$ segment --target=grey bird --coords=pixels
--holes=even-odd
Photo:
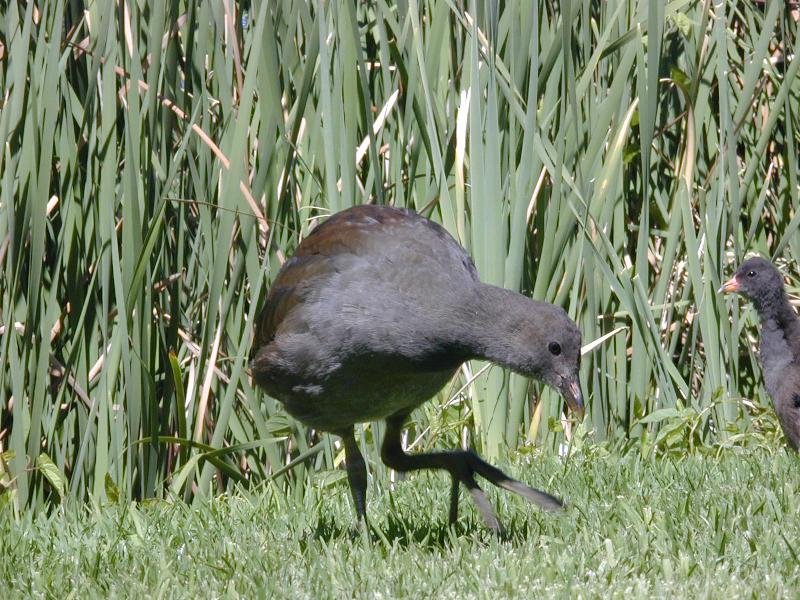
[[[789,446],[796,451],[800,445],[800,320],[788,301],[782,276],[772,263],[760,257],[753,257],[744,261],[731,279],[724,283],[719,291],[723,293],[737,292],[752,301],[759,316],[761,327],[759,354],[762,367],[765,386],[773,401],[774,406]]]
[[[584,409],[578,376],[581,340],[578,328],[562,308],[481,282],[470,256],[443,228],[410,210],[362,204],[336,214],[314,229],[284,264],[271,287],[258,322],[250,366],[255,382],[285,406],[287,412],[309,427],[339,435],[343,440],[348,478],[359,525],[366,519],[366,465],[354,435],[354,423],[385,419],[386,427],[380,458],[389,467],[400,472],[427,469],[445,469],[451,476],[450,523],[457,519],[459,482],[468,489],[487,527],[499,532],[499,521],[475,478],[475,474],[548,510],[563,507],[559,499],[514,480],[470,451],[407,454],[401,444],[402,425],[411,412],[442,389],[466,360],[484,359],[545,382],[560,392],[570,409],[582,418]]]

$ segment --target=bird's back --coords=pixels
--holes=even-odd
[[[303,316],[307,307],[322,300],[335,305],[355,306],[372,311],[383,308],[377,300],[391,300],[374,294],[394,295],[408,306],[424,309],[431,292],[439,294],[437,300],[451,299],[477,280],[477,273],[469,255],[442,227],[408,210],[382,206],[360,205],[334,215],[313,230],[300,244],[292,257],[282,267],[270,289],[259,320],[255,346],[260,348],[291,325],[294,312]]]

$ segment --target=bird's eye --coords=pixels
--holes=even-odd
[[[756,276],[756,271],[752,270],[751,270],[747,272],[747,277],[752,278]]]
[[[561,351],[561,347],[558,343],[553,341],[549,343],[548,348],[549,352],[554,355],[556,356],[560,355]]]

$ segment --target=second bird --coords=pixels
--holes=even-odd
[[[402,447],[401,434],[404,421],[413,410],[441,390],[466,360],[484,359],[545,382],[560,392],[573,412],[583,416],[583,401],[578,379],[581,336],[575,324],[560,307],[533,300],[515,292],[481,283],[470,256],[442,227],[409,210],[363,205],[337,213],[311,232],[281,268],[269,292],[257,328],[251,367],[255,382],[280,401],[289,413],[306,425],[340,435],[343,441],[349,482],[359,523],[365,519],[367,476],[365,464],[354,435],[354,424],[384,418],[387,425],[380,456],[385,464],[394,470],[445,469],[452,477],[450,521],[457,519],[458,483],[465,484],[489,528],[499,530],[499,523],[490,504],[474,478],[476,474],[547,509],[560,508],[561,501],[511,478],[470,451],[407,454]]]
[[[800,445],[800,320],[788,301],[781,273],[768,261],[759,257],[753,257],[744,261],[731,279],[723,284],[719,291],[727,293],[737,292],[754,302],[761,324],[760,357],[762,365],[765,386],[772,399],[781,425],[790,446],[796,451]]]

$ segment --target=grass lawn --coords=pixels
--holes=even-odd
[[[349,535],[352,514],[346,482],[311,487],[302,499],[292,500],[273,487],[244,491],[189,506],[179,502],[155,501],[41,515],[14,521],[7,509],[0,516],[0,572],[7,597],[29,596],[46,597],[154,596],[159,597],[442,597],[446,598],[547,597],[607,598],[612,597],[795,597],[800,585],[800,513],[797,502],[800,465],[796,456],[761,451],[712,457],[694,456],[678,459],[645,459],[634,453],[622,456],[589,450],[593,454],[574,457],[565,463],[555,457],[519,456],[509,470],[530,484],[564,496],[571,505],[561,514],[545,514],[507,493],[489,492],[507,532],[507,540],[499,541],[484,530],[466,494],[462,492],[460,525],[455,533],[445,526],[449,483],[444,475],[426,473],[409,477],[390,491],[386,481],[371,482],[368,512],[378,533],[371,544]]]

